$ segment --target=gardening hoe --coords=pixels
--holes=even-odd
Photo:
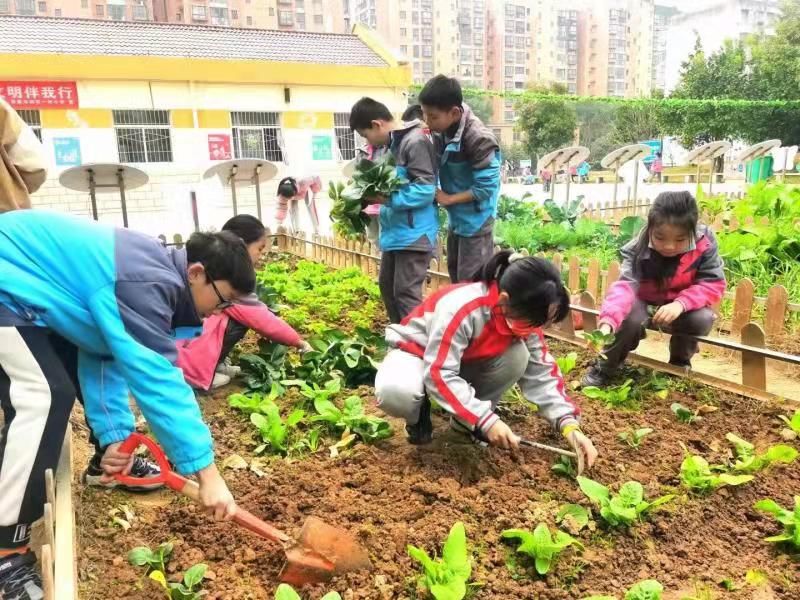
[[[298,539],[294,540],[285,533],[273,527],[238,506],[232,521],[259,536],[281,544],[285,552],[286,560],[279,576],[281,581],[298,586],[328,581],[333,575],[356,570],[371,568],[371,563],[367,553],[347,532],[327,524],[315,517],[306,518]],[[158,477],[141,478],[119,475],[115,476],[118,481],[128,485],[161,483],[199,503],[199,485],[171,470],[170,465],[164,452],[153,440],[139,433],[133,433],[120,445],[120,452],[133,453],[141,444],[148,448],[159,465],[161,473]]]
[[[577,459],[577,454],[574,452],[551,446],[535,442],[529,440],[521,439],[519,444],[526,446],[555,453],[572,458]]]

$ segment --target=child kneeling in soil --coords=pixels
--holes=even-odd
[[[582,379],[583,386],[605,386],[631,351],[635,349],[644,337],[647,323],[671,333],[669,363],[681,367],[691,367],[691,359],[698,350],[698,344],[694,336],[709,334],[716,316],[711,307],[722,299],[726,286],[723,267],[714,235],[707,226],[698,226],[698,209],[695,199],[688,191],[660,193],[649,212],[647,224],[638,237],[623,247],[620,279],[610,287],[600,311],[599,328],[606,334],[615,333],[614,342],[603,350],[605,358],[598,360]]]
[[[175,364],[176,354],[171,328],[224,309],[255,288],[255,273],[243,241],[231,233],[193,234],[184,249],[164,248],[159,241],[143,234],[56,213],[25,210],[0,214],[0,403],[6,416],[0,439],[0,598],[31,600],[41,598],[41,578],[35,570],[35,557],[28,550],[32,523],[42,517],[45,500],[45,471],[56,467],[79,380],[88,419],[104,453],[99,465],[107,479],[120,472],[135,472],[134,457],[119,451],[120,443],[134,431],[134,417],[128,404],[129,393],[135,398],[150,427],[180,474],[197,474],[202,506],[219,518],[232,518],[237,505],[214,463],[213,442],[190,387]],[[65,366],[53,342],[58,339],[77,348],[76,373]]]
[[[537,405],[539,414],[564,435],[578,455],[579,472],[591,467],[598,455],[595,447],[579,428],[579,409],[567,396],[563,379],[555,361],[548,351],[541,328],[549,323],[563,320],[569,313],[569,296],[555,267],[544,259],[503,251],[490,258],[471,283],[448,286],[432,294],[399,325],[389,325],[385,337],[392,348],[378,370],[375,383],[378,406],[388,414],[405,419],[409,443],[426,445],[432,438],[429,397],[451,415],[451,427],[472,436],[475,441],[505,448],[517,448],[520,440],[494,411],[504,393],[517,383],[527,400]]]
[[[312,349],[291,326],[271,312],[267,306],[260,302],[256,294],[252,294],[229,307],[210,316],[204,320],[201,336],[177,341],[178,363],[190,385],[203,390],[214,389],[227,384],[242,370],[238,367],[229,365],[225,361],[232,349],[251,328],[263,337],[284,345],[306,351]],[[260,260],[268,241],[266,229],[257,217],[242,214],[234,217],[227,221],[222,229],[238,236],[246,244],[249,255],[254,265]]]

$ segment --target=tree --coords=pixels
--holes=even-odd
[[[501,145],[501,154],[504,160],[510,162],[513,168],[519,168],[521,160],[529,159],[530,157],[523,143],[515,142],[509,146]]]
[[[662,135],[662,128],[658,118],[660,111],[654,109],[652,105],[637,104],[623,105],[618,106],[613,116],[610,139],[613,145],[618,147],[658,138]]]
[[[597,167],[604,156],[613,149],[614,143],[611,138],[613,117],[617,110],[615,106],[606,103],[594,102],[576,104],[576,112],[578,123],[580,145],[587,147],[590,151],[589,161],[593,166]]]
[[[493,113],[493,106],[492,97],[476,93],[472,88],[465,88],[463,92],[465,100],[475,116],[476,116],[485,124],[492,121]]]
[[[531,156],[538,157],[549,152],[570,144],[573,140],[577,124],[577,118],[575,108],[562,97],[566,90],[564,86],[554,84],[549,87],[537,87],[534,91],[549,94],[553,98],[539,99],[524,99],[515,106],[517,117],[517,129],[525,135],[525,147]]]

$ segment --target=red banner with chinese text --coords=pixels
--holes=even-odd
[[[15,109],[78,108],[78,94],[76,82],[60,81],[0,81],[0,95]]]

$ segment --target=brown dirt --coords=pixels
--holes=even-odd
[[[775,521],[752,510],[753,502],[769,496],[787,507],[800,489],[800,462],[759,474],[751,484],[700,498],[684,495],[677,477],[682,456],[681,443],[712,461],[720,461],[728,446],[723,436],[731,431],[762,446],[780,441],[779,408],[682,384],[665,400],[648,400],[640,412],[610,410],[581,396],[585,428],[601,452],[591,477],[614,487],[632,478],[644,483],[649,497],[675,491],[681,496],[666,509],[629,531],[608,529],[598,522],[595,531],[581,533],[585,552],[566,551],[547,578],[536,577],[529,568],[513,575],[506,565],[509,549],[500,540],[501,530],[512,527],[534,528],[543,519],[552,529],[557,508],[565,502],[588,503],[574,482],[551,473],[552,456],[526,450],[515,456],[500,450],[478,448],[449,431],[443,417],[435,415],[436,439],[429,448],[409,446],[400,434],[373,447],[360,446],[335,460],[325,450],[301,460],[271,460],[262,479],[250,471],[225,471],[239,504],[261,517],[295,533],[307,515],[316,515],[355,533],[369,550],[375,567],[372,573],[354,573],[305,591],[304,597],[315,599],[333,588],[347,598],[391,599],[424,597],[415,589],[416,568],[405,552],[409,542],[437,552],[454,521],[465,522],[474,558],[472,598],[569,600],[595,593],[617,594],[640,579],[657,578],[669,592],[667,600],[694,595],[695,585],[705,585],[727,599],[800,599],[799,560],[762,541],[779,531]],[[282,558],[278,548],[228,524],[216,524],[183,499],[165,493],[133,498],[117,492],[83,491],[79,499],[80,552],[79,569],[83,599],[115,598],[148,599],[162,596],[124,557],[135,545],[175,541],[176,547],[170,569],[174,577],[195,562],[206,561],[215,577],[205,584],[210,599],[272,599]],[[254,444],[248,423],[224,404],[233,387],[201,402],[215,436],[219,461],[236,452],[249,461]],[[513,405],[507,418],[519,434],[548,443],[561,444],[527,408]],[[721,409],[693,426],[678,423],[668,408],[676,400],[693,407],[712,400]],[[138,520],[128,533],[111,526],[108,510],[124,502],[134,505]],[[620,430],[647,425],[656,430],[637,452],[616,439]],[[769,575],[769,584],[762,589],[743,585],[746,571],[759,568]],[[744,587],[736,592],[724,593],[718,582],[729,577]],[[554,344],[556,355],[575,349]],[[576,369],[570,378],[578,379],[583,369]]]

